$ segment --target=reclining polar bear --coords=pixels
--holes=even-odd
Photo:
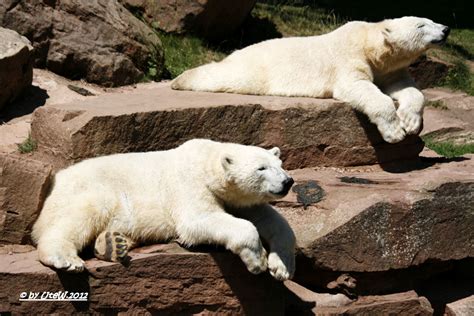
[[[239,256],[252,274],[268,270],[276,279],[285,280],[291,277],[294,271],[295,236],[285,219],[267,203],[286,195],[294,182],[281,167],[280,151],[277,147],[267,150],[258,147],[201,140],[190,140],[174,150],[143,153],[120,154],[89,159],[79,163],[57,173],[52,190],[33,229],[32,236],[38,248],[39,259],[44,265],[76,272],[84,270],[84,262],[78,255],[79,251],[95,241],[95,252],[97,257],[110,261],[120,261],[136,243],[162,241],[177,238],[186,245],[209,243],[222,245]],[[269,248],[268,257],[260,238],[265,240]]]
[[[375,23],[359,22],[350,22],[330,33],[320,36],[274,39],[259,43],[234,52],[221,62],[208,64],[186,71],[174,80],[172,84],[173,89],[265,95],[296,96],[327,98],[333,97],[351,104],[356,109],[366,114],[372,123],[376,124],[382,136],[387,142],[394,143],[403,140],[407,134],[416,134],[421,126],[424,101],[423,95],[415,86],[407,71],[407,67],[429,48],[445,41],[449,33],[449,28],[425,18],[411,17],[404,17]],[[398,101],[399,106],[397,111],[393,101]]]

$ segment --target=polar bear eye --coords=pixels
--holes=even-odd
[[[426,25],[425,24],[421,24],[416,27],[418,28],[422,28]]]
[[[265,166],[260,166],[262,167],[258,168],[258,171],[263,171],[267,169],[267,167]]]

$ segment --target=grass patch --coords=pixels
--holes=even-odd
[[[213,61],[218,61],[224,58],[226,54],[217,50],[212,48],[211,45],[203,40],[193,36],[185,36],[160,32],[159,35],[163,45],[165,56],[165,67],[169,73],[170,77],[174,78],[186,70]]]
[[[474,75],[467,66],[465,62],[458,60],[452,69],[450,69],[447,75],[444,79],[441,84],[446,87],[450,88],[454,90],[460,90],[465,92],[470,95],[474,95]]]
[[[443,110],[447,110],[448,108],[444,102],[440,100],[436,100],[438,101],[428,101],[425,103],[425,107],[426,106],[434,108]]]
[[[428,137],[423,137],[424,143],[425,141],[425,146],[433,150],[440,155],[449,158],[458,157],[470,153],[474,153],[474,144],[455,144],[451,142],[438,142]]]
[[[22,154],[29,153],[35,151],[37,147],[37,142],[32,138],[30,134],[29,134],[27,138],[21,143],[17,145],[18,147],[18,151]]]

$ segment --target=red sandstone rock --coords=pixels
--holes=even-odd
[[[27,314],[33,312],[37,314],[88,312],[93,313],[115,312],[132,313],[186,314],[207,313],[216,314],[283,315],[285,304],[284,289],[281,283],[273,279],[268,273],[256,276],[249,273],[237,257],[227,252],[193,253],[175,248],[174,253],[131,253],[132,259],[128,266],[100,261],[93,259],[87,261],[87,273],[76,274],[58,273],[41,265],[36,259],[36,252],[0,255],[0,313]],[[36,292],[55,291],[83,292],[88,293],[86,302],[19,302],[21,292]]]
[[[64,165],[91,157],[121,152],[160,150],[173,148],[191,138],[209,138],[220,141],[228,141],[267,147],[280,146],[286,169],[291,169],[323,165],[328,166],[348,166],[415,158],[424,146],[419,137],[413,136],[398,144],[388,144],[383,141],[375,126],[369,123],[365,117],[343,103],[327,99],[277,97],[181,91],[171,90],[168,83],[140,85],[134,92],[108,94],[70,103],[40,108],[35,111],[32,123],[32,135],[42,149],[65,161]]]
[[[30,230],[40,211],[46,195],[48,191],[51,179],[51,166],[44,163],[27,158],[23,156],[3,154],[0,153],[0,244],[11,243],[27,243],[30,239]]]

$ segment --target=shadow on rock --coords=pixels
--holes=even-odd
[[[44,105],[49,97],[47,91],[36,86],[31,86],[27,89],[26,89],[21,97],[15,101],[7,105],[0,113],[0,123],[6,123],[11,120],[15,118],[30,114],[37,108]]]
[[[83,298],[87,295],[86,301],[71,301],[71,303],[74,307],[76,311],[88,311],[90,303],[90,294],[89,275],[87,271],[80,273],[71,273],[63,271],[57,271],[58,277],[65,291],[67,291],[67,297],[76,299],[79,298]],[[84,295],[83,293],[88,293]],[[74,295],[72,297],[69,295]]]

